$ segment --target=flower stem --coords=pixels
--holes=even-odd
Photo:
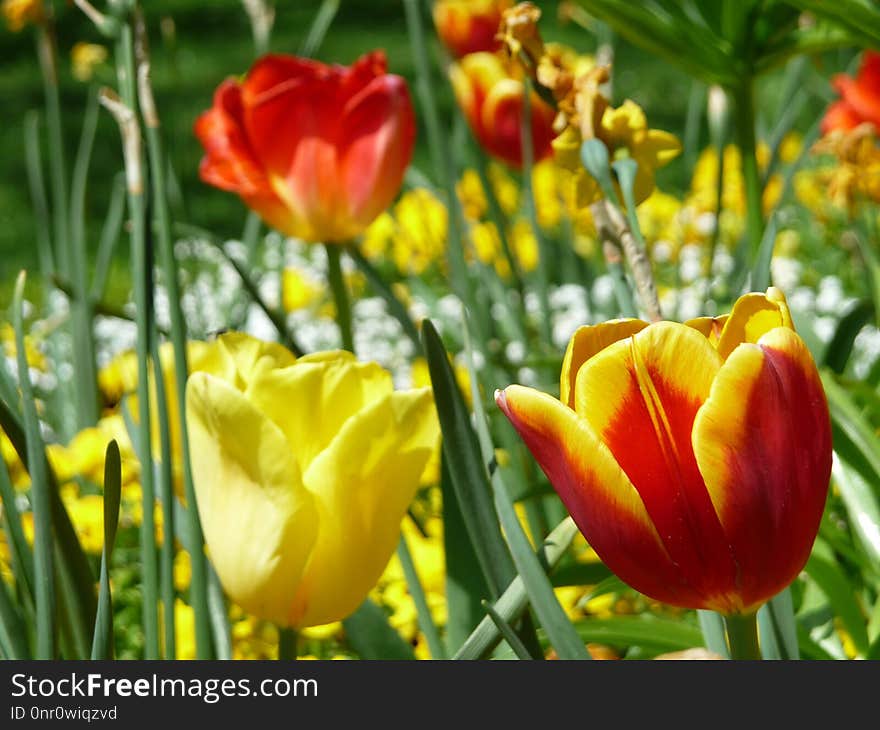
[[[539,331],[545,343],[552,346],[552,315],[549,300],[550,277],[549,268],[550,252],[538,222],[532,182],[532,172],[534,164],[534,152],[532,136],[531,111],[531,85],[527,80],[523,85],[523,97],[521,123],[522,167],[522,193],[529,226],[538,246],[538,299],[540,311]]]
[[[336,308],[336,318],[341,332],[342,348],[354,353],[351,304],[349,294],[342,273],[340,255],[340,246],[333,244],[325,244],[327,254],[328,266],[328,283],[332,291]]]
[[[763,234],[764,224],[762,205],[762,187],[756,153],[754,94],[752,78],[746,78],[736,92],[735,101],[737,142],[741,153],[743,178],[745,187],[747,219],[747,232],[750,252],[753,259],[757,256]]]
[[[138,98],[146,133],[151,188],[156,216],[156,227],[159,254],[167,291],[174,361],[174,392],[169,394],[177,400],[177,425],[180,436],[180,457],[187,508],[186,513],[188,544],[191,566],[190,602],[194,610],[197,659],[210,659],[214,657],[208,607],[207,571],[203,534],[198,513],[190,459],[188,434],[184,404],[188,372],[186,324],[181,305],[181,292],[177,274],[171,216],[166,185],[166,157],[160,123],[152,91],[143,17],[139,14],[137,18],[137,64]],[[170,588],[166,585],[163,591],[166,615],[166,640],[167,658],[174,658],[173,583]],[[154,356],[157,386],[163,380],[157,352]],[[170,510],[172,496],[170,492],[163,496],[163,510]],[[162,414],[163,396],[159,396],[159,416],[167,421],[169,414]],[[163,552],[163,561],[174,560]],[[166,528],[168,536],[174,534]]]
[[[758,660],[762,658],[758,642],[757,613],[752,613],[745,615],[737,614],[724,616],[724,623],[731,660]]]
[[[279,627],[279,642],[278,659],[290,661],[297,659],[297,654],[298,634],[295,629]]]

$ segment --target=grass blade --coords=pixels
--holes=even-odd
[[[486,657],[500,641],[501,635],[491,618],[486,616],[468,638],[453,658],[459,660],[478,659]],[[578,531],[573,520],[568,516],[551,533],[545,540],[538,554],[539,558],[549,571],[557,564],[567,550]],[[520,616],[528,604],[528,596],[521,576],[517,575],[494,605],[495,610],[506,622],[510,623]]]
[[[539,622],[544,628],[560,660],[591,659],[554,593],[552,585],[533,550],[516,514],[514,506],[503,480],[500,469],[495,469],[490,481],[494,496],[495,506],[517,570],[522,579],[531,603]],[[476,425],[485,463],[494,458],[494,450],[481,400],[477,375],[474,365],[466,318],[463,318],[462,327],[465,345],[465,351],[472,390]]]
[[[339,9],[340,0],[323,0],[321,5],[313,20],[306,38],[300,48],[298,56],[309,58],[313,57],[317,52],[322,44],[327,32]]]
[[[5,581],[0,578],[0,649],[5,658],[14,660],[31,659],[26,639],[27,633],[25,624],[21,614],[10,596]]]
[[[113,621],[112,600],[109,575],[110,565],[118,523],[121,494],[121,460],[117,441],[111,440],[107,446],[105,454],[104,477],[104,501],[103,505],[104,533],[97,612],[91,654],[91,659],[112,659],[114,654],[113,647]]]
[[[514,652],[519,660],[524,660],[543,659],[543,657],[531,655],[514,630],[495,609],[492,604],[484,599],[481,603],[486,612],[501,634],[503,638]]]
[[[729,651],[727,645],[725,631],[722,616],[714,611],[704,610],[698,610],[697,615],[704,641],[704,645],[708,650],[725,658],[729,658]]]
[[[443,439],[443,450],[448,462],[451,479],[471,542],[493,599],[497,598],[514,577],[514,566],[498,525],[498,521],[490,496],[490,485],[466,406],[451,369],[446,351],[432,323],[427,318],[422,325],[423,345],[430,372]]]
[[[418,624],[426,639],[430,653],[433,659],[446,659],[446,651],[427,602],[426,597],[404,535],[401,533],[397,554],[401,564],[408,590],[415,604]]]
[[[55,612],[56,601],[54,580],[52,519],[47,466],[34,393],[30,380],[29,367],[26,357],[22,308],[26,274],[23,270],[19,275],[15,286],[12,315],[14,326],[26,443],[28,468],[31,479],[31,495],[34,518],[34,582],[37,642],[35,659],[54,659],[56,655]]]
[[[786,588],[758,610],[758,622],[762,656],[766,659],[773,659],[790,660],[799,658],[799,650],[797,628],[790,588]]]

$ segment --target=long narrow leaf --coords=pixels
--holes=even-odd
[[[423,344],[434,390],[435,400],[443,436],[443,449],[448,461],[449,471],[466,527],[493,599],[497,598],[515,575],[512,559],[500,531],[492,502],[488,476],[482,462],[479,448],[462,395],[457,385],[444,347],[432,323],[426,319],[422,325]]]
[[[36,659],[54,659],[56,655],[55,612],[56,597],[54,580],[52,520],[50,494],[44,448],[33,390],[26,355],[22,309],[26,274],[22,270],[16,282],[13,303],[13,317],[24,423],[34,519],[34,582],[37,640]]]
[[[587,659],[591,658],[555,595],[551,582],[542,567],[520,523],[500,470],[496,468],[490,480],[494,496],[495,506],[508,542],[517,571],[522,578],[531,603],[539,622],[545,629],[552,645],[560,659]],[[494,458],[494,450],[481,401],[477,373],[474,365],[466,317],[462,324],[465,343],[465,351],[471,384],[477,430],[482,448],[484,461]]]
[[[492,619],[487,616],[467,639],[453,658],[463,660],[483,658],[489,654],[502,638]],[[579,530],[571,518],[567,516],[551,533],[545,540],[538,555],[543,564],[552,569],[564,555]],[[511,623],[523,612],[528,604],[528,597],[522,577],[517,575],[501,596],[494,604],[494,608],[506,622]]]
[[[104,540],[102,552],[98,605],[91,654],[92,659],[113,659],[113,622],[112,599],[109,575],[110,565],[118,523],[122,481],[120,452],[116,440],[111,440],[107,446],[105,454],[103,515],[104,521]]]

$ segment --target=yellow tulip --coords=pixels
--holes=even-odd
[[[360,363],[349,352],[321,352],[297,359],[285,349],[234,332],[217,338],[200,372],[190,375],[187,386],[187,421],[192,447],[192,462],[198,507],[210,556],[227,594],[247,612],[283,626],[301,628],[340,620],[355,610],[379,578],[397,543],[402,518],[418,486],[419,478],[439,436],[430,388],[394,391],[390,374],[375,363]]]

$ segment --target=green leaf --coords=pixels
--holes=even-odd
[[[771,265],[777,230],[776,216],[771,214],[764,229],[758,249],[749,289],[753,291],[764,291],[771,285]]]
[[[49,482],[51,512],[56,545],[55,575],[56,581],[63,591],[61,606],[63,615],[60,624],[68,658],[87,658],[90,653],[91,637],[96,612],[95,581],[90,564],[81,546],[69,516],[59,494],[57,483],[43,451],[40,455]],[[22,463],[28,468],[30,463],[25,434],[18,415],[12,411],[4,401],[0,398],[0,426],[5,432]]]
[[[5,463],[0,463],[0,498],[3,508],[3,525],[10,552],[12,568],[18,590],[32,609],[34,604],[34,575],[33,556],[30,546],[25,537],[21,521],[21,516],[16,501],[16,495]]]
[[[517,571],[522,578],[532,606],[540,624],[545,630],[560,659],[569,660],[591,658],[583,644],[579,639],[555,594],[551,583],[534,552],[527,536],[520,523],[500,470],[496,468],[490,480],[495,500],[495,506],[508,542]],[[485,462],[494,458],[494,450],[480,396],[478,376],[474,366],[467,321],[464,317],[462,324],[475,413],[475,420]]]
[[[26,443],[27,462],[31,479],[31,496],[34,518],[34,578],[37,640],[36,659],[56,659],[55,609],[56,605],[53,559],[53,538],[51,504],[48,471],[35,398],[30,380],[30,373],[26,355],[22,309],[26,275],[23,270],[18,277],[14,292],[12,317],[14,326]]]
[[[854,303],[847,312],[843,314],[838,323],[837,328],[825,352],[824,365],[837,374],[842,374],[851,355],[856,337],[863,327],[874,319],[874,304],[869,300],[863,299]]]
[[[321,5],[313,20],[307,36],[300,49],[299,56],[309,58],[314,56],[321,46],[328,30],[339,9],[340,4],[340,0],[323,0]]]
[[[362,659],[411,660],[415,658],[412,648],[389,624],[387,615],[381,607],[368,598],[361,605],[353,614],[344,620],[343,624],[347,638],[352,647]]]
[[[114,654],[113,647],[113,620],[112,601],[109,572],[118,523],[122,482],[120,453],[116,440],[111,440],[107,446],[105,454],[103,515],[104,525],[104,540],[101,563],[97,613],[91,651],[91,659],[112,659]]]
[[[491,619],[487,616],[480,623],[453,658],[459,660],[472,660],[486,657],[500,641],[501,635]],[[578,529],[573,520],[567,516],[551,533],[545,540],[538,554],[539,558],[549,571],[559,562],[578,533]],[[528,603],[528,596],[521,576],[517,575],[501,596],[494,604],[494,608],[505,621],[511,623],[522,614]]]
[[[707,610],[698,610],[697,615],[704,641],[704,646],[709,650],[725,658],[729,658],[729,652],[726,639],[726,635],[722,616],[716,612]]]
[[[433,618],[404,534],[401,533],[397,551],[408,589],[416,608],[418,625],[425,637],[432,659],[446,659],[446,654],[444,646]]]
[[[27,633],[25,624],[20,611],[13,601],[9,594],[9,587],[4,580],[0,578],[0,649],[4,658],[16,660],[31,658],[27,642]]]
[[[843,459],[835,451],[832,464],[832,474],[839,493],[846,509],[849,518],[848,522],[859,543],[876,570],[880,574],[880,509],[875,495],[867,481]]]
[[[849,440],[852,446],[876,474],[880,477],[880,437],[849,394],[835,379],[826,372],[821,372],[821,378],[826,393],[833,422]]]
[[[541,659],[544,657],[538,656],[532,656],[512,627],[503,618],[488,601],[484,600],[481,603],[486,612],[519,660],[526,660]]]
[[[575,626],[583,641],[605,644],[620,649],[636,646],[651,655],[703,646],[703,637],[699,628],[678,620],[665,619],[646,614],[632,616],[616,616],[605,618],[590,618],[577,622]]]
[[[480,567],[469,535],[464,522],[449,472],[446,456],[441,458],[441,484],[443,511],[443,535],[446,572],[445,587],[447,606],[446,639],[449,653],[456,652],[484,617],[484,612],[481,608],[481,598],[490,595],[489,589]]]
[[[799,654],[797,628],[790,588],[786,588],[759,609],[757,618],[759,627],[762,654],[764,659],[799,659]]]
[[[841,620],[860,655],[868,654],[869,644],[866,625],[867,621],[855,597],[855,590],[843,575],[839,566],[813,552],[805,568],[806,572],[816,583],[828,599],[836,616]]]
[[[445,349],[431,321],[427,319],[422,322],[422,334],[424,349],[429,368],[443,440],[443,450],[464,523],[493,599],[497,598],[514,577],[515,572],[509,551],[500,530],[490,495],[491,491],[488,476],[482,461],[479,448],[462,395],[458,387]]]

